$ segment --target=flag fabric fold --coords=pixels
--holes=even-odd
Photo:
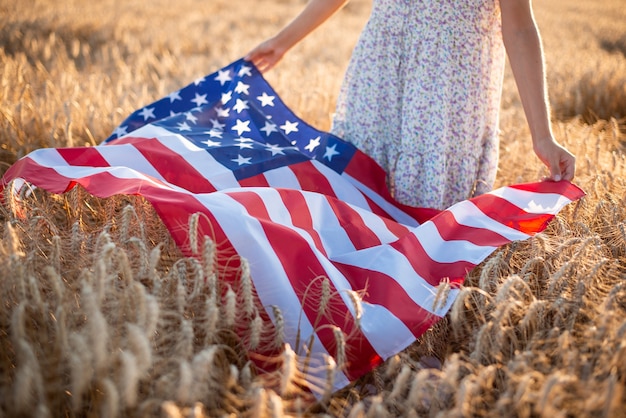
[[[25,181],[53,193],[64,193],[78,184],[94,195],[103,198],[121,194],[139,195],[150,201],[183,252],[194,256],[185,226],[192,214],[200,213],[198,228],[200,236],[209,236],[225,251],[246,258],[262,314],[269,321],[276,321],[276,307],[282,314],[285,340],[297,353],[333,357],[337,355],[336,329],[345,335],[345,364],[335,373],[335,388],[343,387],[412,343],[449,310],[467,273],[501,245],[527,238],[543,230],[551,219],[567,204],[583,196],[582,190],[568,182],[543,182],[509,186],[457,204],[443,211],[399,205],[388,193],[384,172],[373,160],[342,139],[314,128],[295,116],[251,63],[239,60],[131,114],[104,143],[96,147],[40,149],[20,159],[4,174],[1,187],[19,188]],[[320,313],[320,296],[324,286],[330,291],[332,308]],[[324,375],[321,371],[307,370],[311,382]]]

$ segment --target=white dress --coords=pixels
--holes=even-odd
[[[495,180],[498,160],[498,122],[505,58],[501,32],[499,0],[374,0],[372,12],[355,48],[340,91],[332,129],[333,133],[351,142],[376,160],[387,172],[390,189],[395,198],[402,203],[417,206],[444,209],[457,202],[490,190]]]

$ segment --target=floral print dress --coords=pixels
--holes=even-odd
[[[390,190],[399,202],[410,205],[444,209],[457,202],[490,190],[494,184],[498,160],[498,122],[505,57],[501,33],[499,1],[492,0],[374,0],[372,12],[355,48],[341,88],[333,121],[332,132],[354,144],[377,161],[387,171]]]

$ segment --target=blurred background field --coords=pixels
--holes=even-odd
[[[544,42],[556,137],[578,156],[577,182],[589,196],[563,211],[546,232],[529,241],[500,249],[467,277],[466,286],[447,318],[415,345],[351,387],[316,402],[296,387],[297,378],[287,372],[256,377],[245,359],[244,343],[233,338],[232,323],[215,318],[233,318],[232,305],[204,288],[212,254],[201,261],[202,276],[194,263],[181,257],[149,205],[137,198],[96,199],[76,190],[62,197],[39,193],[25,206],[25,217],[15,217],[10,204],[1,211],[0,291],[0,416],[155,416],[275,416],[299,414],[341,416],[626,416],[626,216],[625,211],[626,67],[626,2],[622,0],[593,1],[535,0],[534,7]],[[0,0],[0,175],[19,158],[36,148],[93,145],[103,140],[130,112],[235,60],[281,26],[305,4],[305,0],[190,0],[168,1]],[[354,0],[291,52],[266,78],[298,115],[320,129],[329,129],[335,101],[351,50],[369,13],[370,1]],[[532,152],[529,134],[511,74],[507,68],[502,105],[499,185],[536,180],[547,173]],[[442,359],[442,369],[424,369],[417,360],[426,353]],[[275,359],[288,371],[289,352]],[[271,338],[261,326],[257,335]]]

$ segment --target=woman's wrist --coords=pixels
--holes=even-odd
[[[549,131],[550,132],[543,132],[540,134],[531,135],[533,145],[536,146],[550,142],[556,142],[553,133]]]

